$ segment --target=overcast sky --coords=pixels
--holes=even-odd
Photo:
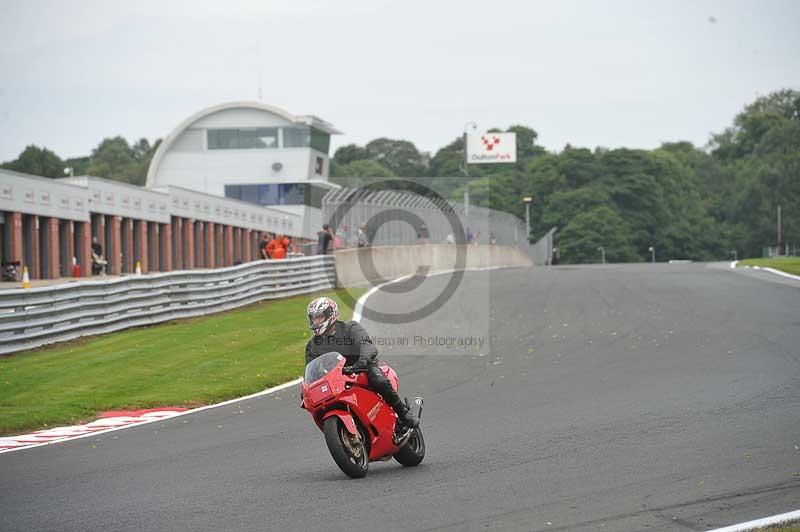
[[[0,161],[13,159],[29,144],[44,145],[64,157],[87,155],[103,137],[121,135],[129,139],[163,137],[192,112],[228,100],[257,100],[259,71],[263,80],[263,101],[297,114],[315,114],[345,131],[333,144],[363,143],[380,136],[413,140],[420,149],[434,151],[460,134],[469,120],[483,128],[524,124],[538,130],[540,143],[554,151],[566,145],[652,148],[664,141],[689,140],[700,146],[728,125],[743,106],[758,96],[783,87],[800,89],[800,1],[599,1],[595,2],[415,1],[187,1],[0,1]]]

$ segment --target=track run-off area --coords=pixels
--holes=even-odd
[[[398,370],[401,394],[426,398],[423,419],[427,450],[425,461],[417,468],[403,468],[394,461],[372,464],[367,478],[349,481],[332,461],[320,432],[299,404],[298,387],[125,430],[0,455],[0,527],[1,531],[394,530],[677,530],[706,530],[800,509],[800,282],[751,271],[732,270],[727,264],[640,264],[554,267],[467,272],[443,307],[410,323],[377,323],[365,311],[362,323],[379,344],[380,357]],[[417,308],[443,290],[451,276],[428,277],[414,292],[379,291],[369,297],[368,307],[386,313],[405,313]]]

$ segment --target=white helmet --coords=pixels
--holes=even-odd
[[[333,299],[326,297],[319,297],[310,302],[307,308],[307,313],[309,321],[309,326],[316,337],[322,334],[339,318],[338,306]]]

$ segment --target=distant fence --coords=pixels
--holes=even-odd
[[[468,229],[473,238],[470,243],[527,246],[527,233],[524,222],[512,214],[483,207],[471,206],[467,209],[463,204],[446,200],[433,200],[411,192],[401,191],[369,191],[361,189],[340,188],[328,192],[322,199],[322,220],[332,225],[341,241],[341,247],[357,247],[358,228],[362,223],[366,225],[370,245],[402,245],[419,243],[418,226],[405,220],[415,220],[425,224],[425,240],[431,243],[445,243],[450,234],[458,241],[462,238],[467,242],[466,233]],[[464,234],[456,235],[448,215],[457,218]]]
[[[0,290],[0,355],[84,336],[111,332],[132,327],[159,323],[175,319],[205,315],[235,308],[263,300],[281,298],[333,288],[336,284],[334,257],[329,255],[269,261],[259,261],[221,269],[181,271],[129,277],[104,281],[91,281],[28,289]]]
[[[557,228],[553,226],[548,232],[529,248],[529,254],[535,265],[551,265],[553,254],[553,241]]]

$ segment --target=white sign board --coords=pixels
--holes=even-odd
[[[481,135],[467,135],[467,164],[516,163],[516,133],[485,133]]]

